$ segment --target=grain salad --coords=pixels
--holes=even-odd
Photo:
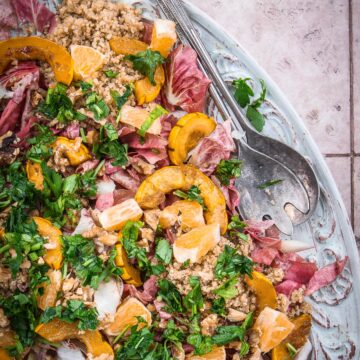
[[[293,359],[302,349],[311,331],[311,308],[305,298],[333,281],[346,265],[346,258],[320,269],[296,251],[308,248],[307,243],[284,240],[273,220],[241,219],[238,213],[240,198],[237,188],[241,173],[242,160],[238,158],[229,120],[218,123],[207,110],[209,80],[197,66],[197,52],[179,42],[174,21],[163,19],[145,19],[139,10],[122,3],[102,0],[63,0],[54,13],[39,1],[14,0],[4,5],[7,16],[0,19],[2,27],[0,49],[0,359],[184,360],[215,359],[222,360]],[[246,78],[235,81],[237,98],[255,96]]]

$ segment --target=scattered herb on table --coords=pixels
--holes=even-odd
[[[215,172],[216,177],[220,180],[221,184],[226,186],[230,185],[230,180],[235,178],[239,178],[241,174],[241,171],[243,162],[240,160],[233,158],[234,159],[224,160],[223,158],[217,166]]]
[[[148,77],[152,85],[156,85],[154,77],[155,71],[158,65],[165,63],[166,59],[157,51],[153,51],[149,49],[145,50],[146,51],[139,52],[135,55],[126,55],[123,60],[130,60],[133,64],[134,69],[138,71],[142,74]]]
[[[177,190],[173,192],[173,194],[181,198],[186,200],[195,201],[199,203],[204,209],[206,208],[204,202],[203,198],[201,196],[201,192],[198,186],[192,185],[188,191],[186,192],[181,190]]]
[[[270,180],[263,183],[257,186],[258,189],[265,189],[269,187],[273,186],[282,182],[284,181],[281,179],[273,179],[275,180]]]

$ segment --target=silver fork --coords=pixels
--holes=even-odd
[[[234,122],[232,117],[215,86],[211,83],[209,91],[224,120],[231,118],[233,127],[236,131],[233,134],[236,140],[240,159],[244,159],[244,165],[241,178],[237,180],[236,184],[241,196],[241,201],[239,211],[243,218],[261,219],[265,217],[269,217],[273,219],[280,231],[291,236],[293,229],[293,225],[290,218],[284,209],[286,205],[291,204],[303,213],[309,212],[309,200],[305,189],[297,177],[288,169],[279,162],[260,152],[255,150],[244,141],[245,133],[238,122]],[[183,43],[187,45],[189,39],[184,28],[185,25],[181,22],[177,13],[169,0],[156,0],[167,17],[173,20],[181,26],[178,32],[180,38]],[[269,191],[258,189],[257,185],[275,178],[283,179],[282,183],[275,186]],[[209,77],[201,62],[199,64],[202,70]]]
[[[202,41],[192,22],[188,16],[180,0],[162,0],[162,2],[174,16],[174,21],[180,25],[186,37],[197,52],[201,61],[207,70],[208,75],[213,81],[219,90],[235,118],[246,132],[248,145],[259,151],[280,162],[289,169],[294,172],[306,189],[309,199],[309,211],[305,213],[300,212],[295,208],[288,204],[286,209],[294,224],[299,224],[307,220],[315,209],[319,198],[319,185],[312,167],[304,157],[292,148],[281,142],[258,133],[251,127],[241,111],[236,101],[232,95],[218,71],[217,68]]]

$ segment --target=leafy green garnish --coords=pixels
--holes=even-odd
[[[250,344],[248,342],[242,341],[241,346],[239,353],[240,358],[241,357],[245,356],[249,353],[250,349]]]
[[[126,165],[128,161],[127,150],[127,144],[121,144],[118,139],[116,131],[112,125],[110,126],[101,127],[99,141],[93,145],[93,152],[97,158],[107,157],[114,160],[111,165],[118,166],[122,166]]]
[[[273,179],[275,180],[270,180],[263,183],[257,186],[258,189],[265,189],[271,186],[273,186],[277,184],[282,182],[284,180],[280,179]]]
[[[213,345],[212,338],[209,336],[204,336],[200,334],[190,334],[187,338],[187,342],[194,347],[194,355],[202,355],[208,353],[212,350]]]
[[[184,297],[183,302],[186,309],[191,310],[191,312],[192,316],[196,315],[204,306],[204,302],[201,291],[200,282],[199,278],[195,276],[191,276],[189,280],[190,285],[193,289]]]
[[[64,123],[68,122],[72,120],[77,120],[81,121],[86,119],[86,116],[80,113],[74,109],[73,104],[69,97],[66,94],[67,90],[67,86],[58,82],[54,88],[49,88],[45,101],[40,102],[36,110],[41,113],[50,119],[57,119],[61,122]]]
[[[212,301],[211,311],[221,316],[226,316],[225,299],[221,297],[217,298]]]
[[[235,88],[235,92],[234,96],[236,100],[242,108],[246,107],[250,102],[250,97],[254,96],[254,94],[253,89],[246,83],[252,79],[248,78],[240,78],[236,80],[233,80],[233,85]]]
[[[155,254],[157,258],[161,261],[166,264],[170,264],[172,257],[172,248],[168,241],[165,239],[161,239],[157,242]]]
[[[228,186],[230,184],[230,180],[234,178],[239,178],[241,174],[241,170],[243,162],[240,160],[233,158],[235,159],[224,160],[224,159],[220,161],[220,162],[217,166],[215,172],[216,177],[220,180],[221,184],[224,185]]]
[[[118,135],[117,131],[111,123],[106,123],[101,129],[106,132],[106,134],[107,138],[111,141],[117,140],[118,139]]]
[[[156,119],[163,115],[168,113],[168,111],[161,106],[160,105],[156,105],[156,107],[151,111],[149,115],[142,124],[140,128],[136,133],[142,137],[144,137],[146,133],[152,125]]]
[[[242,79],[240,77],[238,80],[234,80],[233,84],[235,88],[235,98],[241,107],[244,108],[247,106],[246,115],[249,120],[256,130],[260,132],[262,131],[265,124],[265,120],[263,114],[259,113],[259,108],[265,100],[266,92],[266,87],[264,81],[260,79],[261,87],[261,92],[259,97],[250,103],[250,99],[254,94],[253,89],[246,83],[251,79],[249,78]]]
[[[105,74],[107,78],[116,78],[119,74],[119,72],[116,72],[110,69],[109,70],[105,70],[104,73]]]
[[[92,91],[87,95],[86,102],[85,102],[88,109],[93,112],[94,116],[96,120],[100,120],[105,118],[109,115],[110,111],[109,107],[108,106],[105,102],[96,92]]]
[[[6,298],[0,294],[0,306],[3,310],[5,314],[9,319],[11,328],[15,331],[20,343],[20,347],[24,348],[33,345],[36,335],[35,331],[34,331],[37,324],[37,305],[34,299],[22,293],[17,290],[14,294]]]
[[[36,128],[38,132],[36,136],[29,139],[26,141],[31,145],[32,145],[28,152],[26,153],[26,157],[30,160],[34,162],[40,162],[49,158],[52,154],[52,150],[49,145],[56,139],[53,133],[47,126],[36,124]]]
[[[297,352],[296,348],[290,343],[286,343],[286,347],[290,357],[293,359],[296,356]]]
[[[201,196],[201,192],[198,186],[192,185],[188,191],[186,192],[181,190],[177,190],[172,193],[177,196],[186,200],[195,201],[199,203],[204,209],[206,208],[204,202],[203,198]]]
[[[247,315],[243,323],[239,326],[233,325],[225,326],[221,326],[216,329],[216,334],[212,338],[213,344],[220,346],[225,345],[233,341],[243,341],[247,330],[252,326],[253,320],[253,313],[251,312],[247,314]]]
[[[121,96],[118,91],[114,90],[111,90],[110,93],[119,111],[119,113],[117,117],[116,122],[120,122],[119,121],[121,117],[121,110],[123,106],[127,101],[133,92],[133,88],[134,88],[132,84],[127,84],[125,85],[126,89],[125,91]]]
[[[163,333],[163,337],[165,341],[170,341],[175,344],[181,344],[185,339],[185,335],[181,329],[177,326],[176,327],[175,323],[173,319],[169,320]]]
[[[40,318],[39,323],[47,323],[55,318],[71,323],[78,321],[77,327],[81,330],[95,330],[99,324],[98,315],[96,308],[90,308],[86,307],[82,301],[76,300],[69,300],[66,307],[61,306],[49,307],[45,309]]]
[[[71,236],[63,236],[63,243],[64,265],[71,264],[75,271],[77,276],[81,281],[84,286],[88,285],[96,290],[100,283],[107,280],[112,275],[121,275],[122,273],[121,268],[116,267],[114,263],[114,259],[116,255],[115,249],[110,254],[110,258],[105,262],[95,254],[95,245],[93,241],[90,241],[80,235],[73,235]]]
[[[228,245],[225,245],[224,250],[219,256],[214,270],[216,278],[221,279],[228,277],[232,277],[245,274],[251,277],[254,265],[253,261],[247,257],[242,255],[238,254],[236,250]]]
[[[157,67],[165,62],[165,58],[157,51],[153,51],[147,48],[147,50],[140,52],[135,55],[126,55],[123,60],[130,60],[133,64],[134,69],[138,71],[142,74],[148,77],[152,85],[156,85],[154,77],[155,71]]]
[[[228,226],[229,234],[231,238],[239,238],[242,240],[247,241],[248,239],[247,235],[242,232],[245,228],[246,227],[246,223],[245,222],[240,220],[238,215],[236,215],[231,217],[231,221]]]
[[[164,279],[159,279],[157,283],[159,288],[158,294],[161,298],[166,304],[164,310],[170,313],[181,313],[185,311],[181,294],[179,292],[174,284],[168,280]]]
[[[213,291],[214,293],[215,294],[225,299],[231,299],[237,296],[238,294],[238,290],[236,286],[238,283],[238,277],[233,277],[223,283],[220,287]]]

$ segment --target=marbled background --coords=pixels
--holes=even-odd
[[[343,198],[359,244],[360,242],[360,64],[360,0],[321,0],[311,1],[289,0],[188,0],[205,12],[228,31],[242,46],[269,74],[289,99],[310,131],[327,161]]]

